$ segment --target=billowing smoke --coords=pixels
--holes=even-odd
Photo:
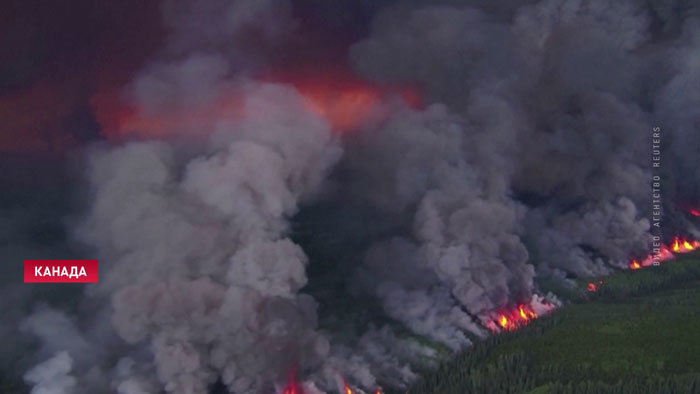
[[[688,2],[621,0],[406,2],[385,5],[372,16],[368,32],[349,47],[346,65],[363,84],[390,93],[367,96],[367,90],[354,90],[350,97],[370,114],[340,131],[331,114],[358,115],[333,107],[334,94],[310,96],[298,86],[259,77],[284,62],[282,54],[300,34],[294,3],[246,0],[226,1],[164,0],[161,11],[168,36],[165,45],[122,92],[123,107],[103,124],[108,141],[84,149],[88,203],[78,217],[74,237],[100,264],[100,283],[87,288],[78,305],[62,309],[38,303],[16,330],[37,344],[23,378],[33,393],[205,393],[221,383],[232,393],[280,393],[291,380],[307,393],[342,392],[344,383],[368,392],[382,386],[405,388],[418,378],[417,370],[431,367],[489,333],[496,311],[525,305],[532,313],[543,314],[561,302],[538,283],[540,277],[573,287],[575,278],[607,274],[626,267],[629,259],[651,249],[651,130],[663,127],[665,236],[696,231],[679,206],[700,205],[700,179],[695,172],[699,140],[698,11]],[[398,86],[415,88],[422,98],[420,106],[391,90]],[[339,218],[327,226],[324,217]]]
[[[244,93],[243,110],[251,113],[243,122],[214,124],[216,138],[202,153],[179,159],[173,146],[157,142],[133,143],[95,153],[89,178],[94,188],[94,205],[81,231],[83,240],[97,247],[99,257],[108,263],[104,281],[93,291],[112,300],[114,330],[129,344],[147,343],[151,346],[158,378],[169,392],[202,392],[218,377],[235,392],[256,392],[282,377],[276,375],[295,365],[316,362],[328,352],[328,342],[314,331],[316,324],[314,300],[297,292],[307,283],[305,253],[285,236],[286,220],[296,212],[298,202],[314,196],[319,190],[322,179],[342,152],[327,123],[302,108],[295,93],[288,88],[262,85]]]
[[[527,262],[527,250],[519,238],[523,209],[506,195],[504,179],[489,178],[490,170],[485,174],[479,171],[479,155],[472,155],[484,133],[507,129],[508,119],[501,119],[493,125],[476,125],[450,113],[444,106],[435,104],[420,112],[404,113],[391,120],[379,131],[369,131],[358,158],[351,158],[350,163],[358,167],[361,192],[374,203],[410,216],[411,221],[403,237],[381,241],[369,251],[364,267],[372,272],[369,276],[387,282],[371,284],[383,299],[390,315],[401,320],[408,319],[408,326],[429,324],[446,325],[453,328],[426,327],[417,331],[424,335],[444,337],[442,342],[454,347],[467,342],[461,331],[474,325],[468,315],[457,306],[461,305],[473,314],[479,314],[507,304],[509,300],[526,298],[532,293],[534,270]],[[429,318],[417,312],[418,308],[440,315]],[[493,176],[508,177],[508,171],[493,172]],[[442,287],[448,289],[452,297],[440,296]],[[421,298],[435,304],[418,307]],[[479,126],[484,127],[483,132],[470,129]]]

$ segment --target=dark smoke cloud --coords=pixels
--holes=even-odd
[[[529,4],[512,13],[509,24],[485,8],[452,5],[407,7],[399,6],[382,11],[373,22],[371,36],[351,47],[351,61],[359,72],[376,82],[419,82],[431,100],[448,104],[449,111],[433,105],[417,116],[402,114],[371,134],[373,140],[345,156],[351,167],[359,164],[358,189],[370,202],[415,215],[408,242],[417,243],[412,255],[427,255],[428,264],[417,264],[416,273],[433,264],[440,283],[448,284],[454,297],[470,312],[477,315],[506,302],[526,298],[534,292],[533,273],[560,278],[600,275],[625,266],[631,256],[649,249],[650,173],[651,130],[658,118],[649,105],[664,91],[658,82],[666,76],[664,61],[658,58],[667,51],[651,29],[660,9],[638,1],[591,1],[546,1]],[[400,311],[412,304],[395,305],[400,293],[419,285],[426,292],[438,287],[435,283],[417,281],[393,288],[396,294],[384,297],[385,307]],[[371,261],[366,266],[376,274],[382,273],[381,263]],[[408,263],[417,259],[394,255],[383,258]],[[434,119],[432,123],[422,121],[421,116]],[[388,255],[372,253],[369,259]],[[413,324],[426,320],[422,315]],[[411,314],[396,312],[405,318]]]

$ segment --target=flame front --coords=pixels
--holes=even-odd
[[[700,242],[696,240],[690,240],[683,237],[676,236],[668,246],[664,245],[660,246],[658,256],[650,255],[645,258],[641,262],[635,259],[631,260],[628,266],[629,268],[634,270],[653,265],[655,261],[663,262],[674,258],[676,254],[681,254],[691,252],[700,248]]]
[[[487,326],[493,331],[501,330],[512,331],[528,324],[532,320],[538,317],[537,313],[528,305],[522,304],[511,310],[499,312],[495,318],[494,317],[495,324],[491,323],[487,323]]]

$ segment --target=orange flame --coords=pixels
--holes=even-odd
[[[696,240],[690,240],[683,237],[676,236],[669,245],[660,245],[658,256],[650,255],[641,261],[634,259],[630,262],[629,267],[631,269],[638,269],[654,265],[654,261],[663,262],[675,258],[675,254],[681,254],[691,252],[700,248],[700,242]]]
[[[493,323],[487,323],[487,325],[492,331],[503,330],[510,331],[515,330],[527,324],[532,320],[538,317],[537,313],[528,305],[522,304],[510,310],[499,312],[494,319],[495,324]]]
[[[673,252],[678,252],[680,249],[680,243],[678,238],[676,237],[673,242],[671,248]]]
[[[344,386],[344,394],[354,394],[353,390],[346,384]]]
[[[640,263],[635,259],[633,259],[630,264],[629,267],[629,268],[633,270],[640,269],[641,267]]]

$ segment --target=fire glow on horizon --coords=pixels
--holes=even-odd
[[[339,76],[317,76],[313,79],[274,76],[263,78],[261,82],[289,85],[298,91],[307,110],[320,116],[329,122],[334,131],[343,133],[357,128],[373,119],[381,119],[388,116],[387,110],[383,105],[391,97],[399,98],[410,108],[420,108],[423,100],[417,90],[408,86],[394,87],[380,87],[347,75]],[[118,139],[127,137],[148,138],[166,138],[171,136],[172,131],[190,126],[194,128],[209,119],[234,119],[246,117],[242,96],[236,93],[224,94],[211,102],[200,106],[162,110],[154,113],[146,113],[121,100],[121,95],[112,91],[101,91],[92,97],[91,103],[103,132],[108,139]]]

